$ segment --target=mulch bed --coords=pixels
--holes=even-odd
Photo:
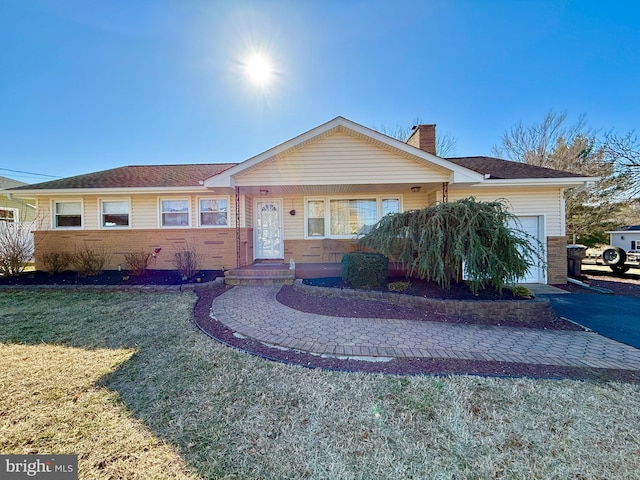
[[[335,296],[310,295],[298,291],[292,286],[284,285],[275,297],[283,305],[303,312],[340,317],[388,319],[396,319],[493,326],[507,326],[525,328],[579,331],[585,330],[580,326],[568,321],[548,315],[543,315],[533,320],[529,320],[525,323],[514,320],[495,318],[488,318],[484,319],[459,317],[434,313],[434,310],[412,306],[401,306],[374,300],[365,300]],[[432,293],[431,298],[461,299],[468,300],[486,300],[486,296],[471,296],[468,287],[463,290],[458,289],[460,296],[456,298],[451,290],[444,290],[431,285],[416,288],[426,296],[425,291]],[[335,288],[343,288],[339,283],[335,283]]]
[[[174,270],[146,270],[142,275],[131,275],[127,271],[107,270],[97,275],[89,276],[82,276],[74,271],[67,271],[56,274],[50,274],[46,272],[38,271],[24,272],[19,276],[0,277],[0,285],[180,285],[186,283],[202,283],[211,281],[223,274],[221,270],[201,270],[191,279],[184,279]]]
[[[194,321],[201,330],[212,338],[224,344],[266,359],[313,368],[341,371],[406,375],[440,375],[465,374],[486,376],[589,380],[599,382],[616,381],[632,383],[640,383],[640,371],[584,368],[488,361],[452,359],[410,358],[397,358],[387,362],[372,362],[360,360],[332,358],[301,352],[273,348],[250,338],[239,338],[226,326],[210,317],[211,306],[215,298],[226,291],[225,285],[218,285],[211,288],[197,288],[198,299],[194,309]]]

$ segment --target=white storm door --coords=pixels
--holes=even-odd
[[[255,219],[254,236],[254,255],[255,259],[284,259],[282,200],[278,199],[262,199],[256,200],[254,212]]]
[[[543,217],[537,216],[518,216],[519,225],[516,223],[509,225],[513,228],[519,229],[539,241],[541,243],[533,245],[535,247],[539,250],[545,246],[545,243],[542,237],[542,232],[544,231],[542,223]],[[519,283],[545,283],[544,270],[538,265],[531,265],[526,275],[519,280]]]

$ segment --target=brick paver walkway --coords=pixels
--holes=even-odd
[[[231,289],[213,301],[212,316],[236,332],[270,345],[326,355],[363,357],[402,357],[451,358],[568,366],[640,370],[640,350],[591,332],[557,331],[521,328],[466,325],[406,320],[381,319],[343,318],[301,312],[282,305],[274,298],[280,287],[239,286]]]

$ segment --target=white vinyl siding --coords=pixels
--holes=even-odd
[[[450,172],[438,166],[416,158],[410,158],[344,133],[333,133],[288,154],[274,159],[237,175],[234,182],[239,186],[265,185],[325,185],[382,184],[403,183],[407,184],[441,182],[449,181]]]
[[[449,202],[472,196],[479,201],[493,201],[506,198],[508,211],[518,216],[536,216],[545,213],[546,236],[561,236],[565,235],[563,212],[562,205],[564,201],[561,193],[561,189],[556,187],[545,188],[541,187],[503,188],[499,189],[479,188],[464,190],[449,190]]]

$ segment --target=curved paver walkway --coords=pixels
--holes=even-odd
[[[521,328],[450,324],[433,322],[387,319],[342,318],[301,312],[280,304],[275,297],[280,287],[239,286],[229,290],[214,300],[211,315],[234,331],[269,345],[320,354],[353,357],[399,357],[452,358],[566,366],[640,370],[640,350],[591,332],[557,331]]]

